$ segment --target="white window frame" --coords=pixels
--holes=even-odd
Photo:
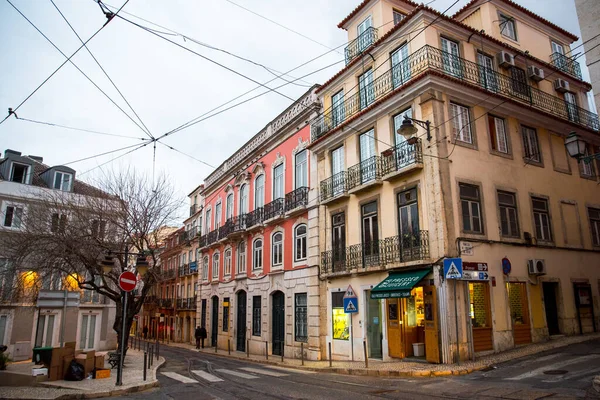
[[[285,167],[284,163],[280,163],[280,164],[273,166],[273,181],[272,200],[274,200],[285,197],[285,183],[284,179],[285,175]],[[277,170],[279,170],[282,172],[278,175]]]
[[[284,254],[283,255],[284,247],[284,235],[282,231],[275,231],[271,236],[271,264],[273,268],[279,268],[283,266]],[[281,235],[281,239],[277,241],[275,239],[277,235]]]
[[[80,312],[78,322],[77,330],[76,334],[77,344],[77,348],[82,350],[87,351],[95,349],[99,341],[100,337],[101,317],[101,313],[85,311],[84,312]],[[93,339],[92,346],[90,346],[90,338],[86,335],[84,344],[81,343],[81,336],[83,328],[83,322],[84,316],[88,317],[87,322],[86,333],[90,334],[89,333],[90,316],[95,318],[94,326]]]
[[[9,181],[12,182],[24,184],[29,184],[30,180],[32,166],[24,163],[14,162],[15,161],[11,162],[10,171]],[[23,176],[23,181],[19,182],[13,181],[14,169],[14,165],[18,165],[26,167],[26,171],[24,175]]]
[[[294,188],[297,189],[303,187],[308,187],[308,150],[304,149],[305,150],[298,151],[294,156]],[[301,155],[304,155],[304,160],[299,163],[297,158]]]
[[[239,215],[242,215],[248,213],[249,203],[249,186],[246,182],[240,186],[239,193]],[[245,201],[244,202],[244,197],[245,197]],[[245,196],[244,195],[245,192]]]
[[[503,13],[499,13],[499,26],[501,35],[514,41],[518,41],[517,37],[516,26],[516,19]]]
[[[222,203],[220,199],[219,200],[215,205],[215,229],[218,229],[220,226],[221,228],[222,212]]]
[[[233,193],[229,193],[226,198],[226,220],[233,218],[234,214],[234,195]]]
[[[63,191],[68,192],[72,189],[71,188],[73,177],[74,176],[70,173],[60,171],[56,171],[54,175],[53,186],[54,189],[57,189]],[[58,188],[57,186],[57,180],[60,175],[60,183]],[[64,177],[68,177],[67,181]]]
[[[217,250],[212,256],[212,281],[218,281],[219,277],[220,258],[220,254]]]
[[[246,274],[247,270],[247,243],[244,241],[240,241],[237,246],[237,274]],[[243,245],[243,252],[241,249]]]
[[[232,250],[231,248],[227,248],[224,253],[224,276],[230,276],[231,274],[232,260]]]
[[[470,114],[470,110],[469,108],[456,103],[451,102],[450,106],[452,117],[452,121],[453,133],[452,131],[453,140],[458,141],[469,144],[473,144],[473,137],[471,127]]]
[[[265,203],[265,173],[260,173],[262,174],[257,175],[254,181],[254,209],[264,207]]]
[[[521,134],[523,143],[524,159],[535,162],[541,163],[541,150],[537,134],[537,130],[533,128],[527,126],[521,125]],[[535,146],[536,153],[531,152]]]
[[[264,250],[264,241],[262,238],[258,238],[253,241],[252,246],[252,267],[253,271],[258,271],[262,270],[263,266]],[[259,249],[256,245],[259,241],[261,245]]]
[[[534,220],[533,228],[535,233],[535,236],[538,241],[551,242],[553,241],[553,236],[551,219],[550,212],[550,203],[548,199],[543,197],[531,196],[532,215]],[[534,201],[539,201],[544,203],[546,208],[545,210],[537,209],[537,212],[534,206]],[[537,231],[537,227],[536,222],[539,222],[540,226],[540,234],[538,237]],[[548,223],[547,224],[547,236],[544,230],[544,222]]]
[[[209,269],[210,257],[207,255],[206,254],[203,258],[202,263],[202,277],[203,281],[208,281],[209,273],[208,275]]]
[[[302,223],[294,226],[294,262],[306,261],[307,257],[307,246],[308,228],[306,223]],[[298,253],[298,246],[301,246],[302,250],[302,242],[304,242],[304,250],[303,250],[300,258],[297,257]],[[297,230],[302,227],[306,228],[305,229],[305,233],[298,235]]]
[[[496,148],[492,150],[504,154],[509,154],[508,138],[506,131],[506,124],[504,119],[493,115],[488,116],[494,120],[495,141],[494,145]],[[488,119],[488,126],[489,124],[489,117]],[[501,129],[498,128],[501,127]]]
[[[1,222],[3,228],[11,230],[19,230],[22,228],[25,216],[26,210],[25,205],[17,203],[8,202],[4,202],[2,207]],[[10,226],[5,225],[7,212],[9,207],[13,207],[13,215]],[[21,210],[20,213],[19,222],[18,226],[15,226],[15,220],[16,210]]]

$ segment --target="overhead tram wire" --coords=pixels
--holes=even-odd
[[[35,120],[21,117],[15,117],[19,120],[25,121],[38,124],[62,128],[71,130],[84,132],[101,135],[124,138],[139,140],[145,141],[151,139],[145,138],[139,138],[132,136],[116,134],[80,128],[77,128],[59,124],[42,121]]]
[[[216,167],[208,163],[188,154],[181,151],[177,149],[172,146],[165,143],[157,140],[157,142],[170,149],[185,156],[203,164],[211,168],[216,169]]]
[[[65,163],[60,165],[68,165],[77,163],[82,161],[86,161],[95,158],[121,151],[133,148],[134,147],[143,147],[150,143],[153,143],[150,140],[146,142],[141,144],[137,143],[132,145],[127,146],[101,153],[83,158]]]
[[[83,71],[63,52],[29,19],[9,0],[6,1],[37,31],[59,52],[96,88],[116,107],[139,128],[147,134],[147,132],[124,110],[103,90]],[[16,112],[16,108],[12,113],[18,118]],[[9,114],[0,124],[6,120],[12,114]]]
[[[157,141],[155,140],[151,141],[149,141],[142,144],[135,148],[130,150],[125,153],[115,157],[105,162],[85,171],[78,174],[78,176],[80,176],[88,173],[94,170],[110,163],[118,159],[134,152],[146,146],[151,143]]]
[[[55,3],[54,0],[50,0],[53,5],[70,28],[79,40],[82,43],[86,50],[113,86],[118,93],[145,129],[148,136],[152,139],[154,138],[150,131],[146,125],[114,82],[96,58],[77,32],[62,12]]]
[[[0,120],[0,125],[8,119],[11,114],[15,114],[18,109],[25,103],[47,82],[68,62],[88,43],[114,19],[122,9],[130,0],[126,0],[124,4],[119,9],[116,13],[111,13],[112,15],[110,17],[107,15],[108,20],[88,39],[70,56],[53,72],[41,83],[37,86],[35,90],[24,99],[16,108],[12,109],[6,117],[1,121]],[[101,4],[100,0],[97,4]],[[9,0],[8,1],[12,5]]]

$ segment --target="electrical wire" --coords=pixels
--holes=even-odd
[[[176,152],[186,156],[194,160],[214,169],[216,169],[216,167],[208,163],[188,154],[181,151],[165,143],[158,140],[157,141],[158,143]]]
[[[147,138],[139,138],[131,136],[125,135],[115,134],[104,132],[86,129],[81,128],[77,128],[64,125],[47,122],[35,120],[30,119],[21,117],[15,117],[19,120],[25,121],[33,123],[62,128],[72,130],[84,132],[101,135],[124,138],[139,140],[151,140]]]
[[[155,141],[154,139],[154,141],[150,141],[146,142],[131,150],[130,150],[123,154],[115,157],[103,163],[83,172],[79,173],[78,176],[80,176],[88,173],[96,169],[101,167],[129,154],[133,153],[133,152],[142,148]],[[115,152],[120,150],[115,150],[117,151],[112,151]],[[119,149],[122,150],[124,149]]]
[[[147,141],[147,142],[140,145],[139,143],[138,143],[113,150],[90,156],[76,160],[72,161],[62,164],[63,165],[68,165],[91,159],[110,154],[120,151],[132,148],[133,147],[138,147],[136,146],[142,147],[150,143],[151,143],[151,141]]]
[[[0,122],[0,126],[11,114],[15,114],[18,109],[25,103],[48,81],[68,62],[88,43],[101,31],[102,31],[115,16],[117,16],[120,11],[130,0],[126,0],[119,10],[110,17],[105,24],[101,27],[88,39],[70,56],[53,72],[41,83],[37,86],[35,90],[24,99],[16,108],[12,109],[7,116]],[[7,1],[12,5],[9,0]]]
[[[82,43],[86,50],[113,86],[130,109],[134,114],[145,129],[146,134],[152,139],[154,139],[150,131],[126,98],[96,58],[91,51],[86,45],[74,28],[62,12],[55,3],[54,0],[50,0],[53,5],[70,28],[79,40]]]

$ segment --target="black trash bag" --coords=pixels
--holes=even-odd
[[[84,367],[80,364],[73,360],[70,364],[66,373],[65,378],[66,381],[80,381],[84,379],[85,378]]]

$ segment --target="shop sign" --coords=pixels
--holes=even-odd
[[[486,263],[472,262],[463,262],[463,270],[466,271],[483,271],[487,272],[488,270],[488,264]]]
[[[371,299],[378,299],[399,298],[406,298],[411,297],[411,291],[409,290],[403,290],[399,291],[379,292],[371,292]]]
[[[490,277],[489,276],[488,272],[480,271],[470,271],[465,270],[464,272],[463,270],[463,275],[462,280],[473,281],[488,281]]]

